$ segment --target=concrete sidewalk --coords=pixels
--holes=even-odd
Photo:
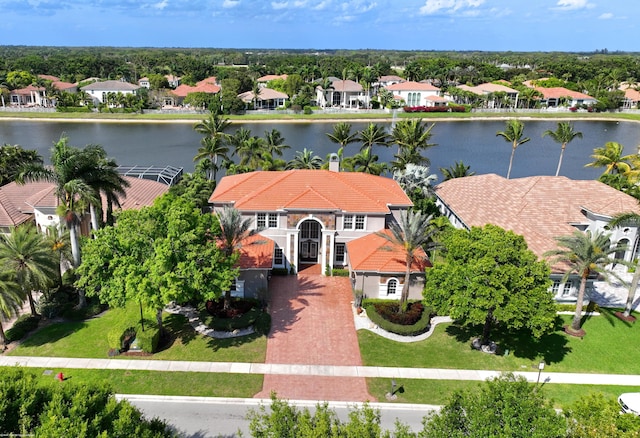
[[[304,376],[357,377],[408,379],[482,381],[499,375],[501,371],[384,367],[280,364],[177,361],[166,361],[127,359],[97,359],[11,356],[0,356],[0,366],[16,366],[59,369],[108,369],[222,373]],[[640,375],[566,373],[543,372],[540,376],[540,382],[552,384],[579,384],[602,385],[640,386]],[[529,382],[537,382],[539,372],[514,372],[514,374],[524,376]]]

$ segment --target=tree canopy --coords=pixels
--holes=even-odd
[[[489,343],[490,328],[498,323],[510,329],[528,328],[536,338],[554,329],[555,305],[550,290],[550,269],[546,261],[539,261],[534,253],[529,250],[523,237],[490,224],[483,227],[472,227],[470,231],[462,229],[453,230],[442,238],[446,251],[444,261],[435,263],[428,273],[424,293],[425,304],[432,306],[441,314],[447,314],[464,325],[484,325],[483,344]]]

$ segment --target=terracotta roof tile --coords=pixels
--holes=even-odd
[[[583,99],[596,100],[592,96],[562,87],[551,87],[553,88],[536,87],[535,89],[541,93],[542,93],[545,99],[566,97],[570,97],[574,99]]]
[[[334,80],[331,86],[335,91],[346,92],[363,92],[363,87],[359,84],[351,80]]]
[[[237,175],[226,176],[221,180],[211,197],[210,202],[218,205],[231,204],[242,211],[306,210],[310,209],[319,210],[371,213],[389,213],[389,205],[410,206],[411,201],[396,182],[389,178],[353,172],[333,172],[326,170],[290,170],[288,171],[260,171]]]
[[[431,84],[411,81],[404,82],[393,84],[386,87],[385,88],[390,91],[439,91],[441,88],[436,87]]]
[[[406,265],[404,249],[399,245],[395,245],[386,239],[374,233],[346,243],[350,269],[357,271],[371,271],[385,273],[402,273],[406,272]],[[431,266],[426,254],[422,249],[419,249],[411,271],[412,272],[424,272],[426,267]],[[379,231],[387,235],[391,235],[390,230]]]
[[[273,239],[257,234],[242,241],[240,250],[239,269],[271,269],[273,265],[272,262],[275,246]]]

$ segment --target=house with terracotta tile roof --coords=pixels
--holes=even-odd
[[[245,104],[247,108],[260,109],[274,109],[284,107],[289,96],[285,93],[265,87],[261,87],[257,97],[254,94],[252,90],[239,94],[238,96]],[[255,103],[255,108],[253,107]]]
[[[45,232],[49,226],[58,226],[60,222],[56,210],[60,202],[55,193],[55,184],[48,182],[32,182],[22,185],[12,182],[0,187],[0,233],[8,233],[10,228],[30,221],[34,222],[41,232]],[[124,178],[131,186],[125,189],[126,196],[120,200],[121,210],[138,209],[152,204],[155,199],[168,191],[170,186],[155,181],[125,176]],[[89,220],[84,220],[81,229],[84,234],[89,234]],[[103,205],[107,204],[103,196]]]
[[[392,92],[394,96],[398,96],[406,105],[411,107],[416,106],[446,106],[447,100],[440,96],[440,88],[436,87],[429,83],[409,81],[405,81],[390,85],[385,87],[388,91]]]
[[[359,108],[363,106],[368,106],[371,97],[365,92],[363,86],[356,82],[351,80],[340,80],[331,76],[331,85],[325,89],[321,86],[316,86],[316,101],[319,106],[326,107]]]
[[[399,298],[406,268],[402,251],[375,234],[388,228],[389,223],[397,221],[401,212],[413,205],[398,183],[390,178],[354,172],[339,172],[335,161],[329,170],[260,171],[226,176],[218,184],[209,201],[215,212],[230,205],[240,211],[243,218],[249,218],[260,231],[260,235],[273,241],[272,267],[295,272],[300,268],[311,265],[320,265],[320,271],[324,274],[335,268],[349,268],[352,284],[370,297]],[[424,283],[424,265],[417,262],[412,272],[411,297],[420,298]]]
[[[598,100],[586,94],[575,91],[562,87],[551,87],[553,88],[538,87],[534,88],[544,96],[539,103],[548,107],[556,107],[561,105],[564,103],[570,107],[575,107],[579,105],[584,105],[591,106],[597,104]]]
[[[267,87],[269,81],[278,80],[285,80],[289,77],[288,76],[287,74],[278,75],[272,74],[268,74],[257,79],[256,82],[262,87]]]
[[[457,88],[470,92],[479,96],[485,96],[492,97],[488,102],[488,108],[496,108],[500,106],[501,102],[496,97],[496,93],[500,94],[504,93],[511,106],[516,107],[518,102],[519,92],[516,90],[509,87],[503,83],[484,83],[476,86],[458,85]]]
[[[638,83],[635,87],[628,86],[624,88],[620,88],[624,91],[624,97],[622,107],[624,109],[640,109],[640,92],[637,87]]]
[[[543,176],[509,179],[493,174],[486,174],[452,179],[441,183],[435,188],[436,204],[442,212],[456,228],[468,228],[493,224],[523,236],[531,250],[542,259],[545,252],[557,248],[556,237],[570,235],[576,230],[596,232],[605,230],[612,217],[619,213],[632,212],[640,214],[640,208],[636,199],[596,180],[572,180],[563,176]],[[637,258],[640,234],[637,227],[618,227],[610,230],[612,243],[628,248],[617,253],[617,257],[629,261]],[[567,269],[562,265],[553,265],[552,270],[553,289],[557,300],[568,301],[576,299],[580,279],[572,276],[566,281],[561,280]]]
[[[210,94],[218,94],[222,88],[218,85],[216,77],[209,77],[198,82],[193,86],[182,84],[176,87],[170,94],[175,97],[175,101],[171,104],[176,105],[181,105],[185,97],[189,94],[198,92]]]

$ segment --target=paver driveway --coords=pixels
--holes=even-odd
[[[317,365],[362,365],[351,306],[352,296],[349,279],[344,277],[323,277],[311,269],[300,271],[299,276],[273,277],[270,284],[272,327],[267,344],[266,363]],[[297,399],[336,401],[357,401],[376,400],[368,393],[365,379],[356,377],[292,376],[283,375],[266,375],[264,379],[263,390],[254,397],[267,398],[273,390],[280,398]]]

